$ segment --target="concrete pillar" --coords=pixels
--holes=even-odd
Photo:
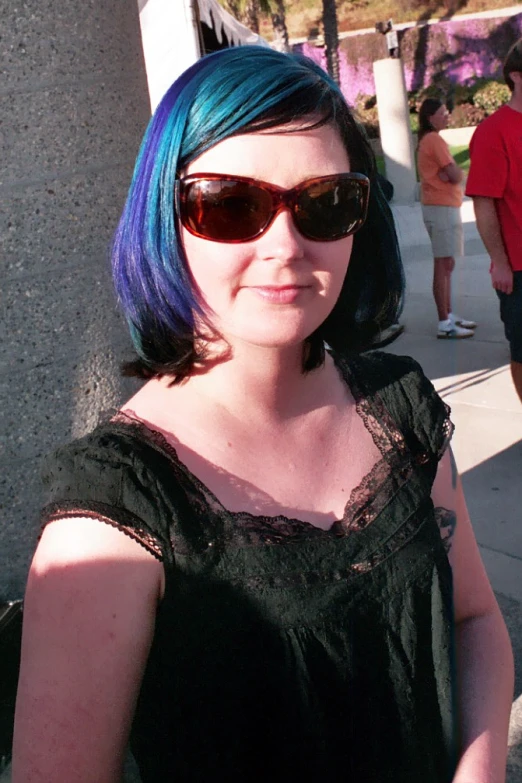
[[[409,121],[409,110],[402,62],[400,58],[387,58],[373,63],[381,141],[386,167],[386,175],[394,187],[394,203],[411,203],[415,202],[416,186],[416,178],[413,141]]]
[[[2,5],[3,76],[0,97],[0,281],[0,407],[2,423],[0,449],[0,599],[22,596],[28,565],[39,529],[40,466],[45,454],[73,436],[81,435],[95,424],[102,411],[119,404],[134,385],[121,383],[118,364],[129,355],[128,331],[116,311],[109,273],[108,248],[124,201],[138,147],[150,113],[141,45],[137,3],[118,0],[26,0]]]

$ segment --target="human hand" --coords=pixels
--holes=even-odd
[[[492,259],[491,268],[490,270],[492,285],[496,290],[506,294],[511,294],[513,290],[513,271],[507,262],[497,262]]]
[[[440,170],[438,173],[438,177],[441,181],[446,183],[450,181],[449,177],[445,171],[444,170]]]

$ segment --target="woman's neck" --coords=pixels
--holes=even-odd
[[[512,94],[511,98],[507,105],[514,110],[518,112],[522,112],[522,89],[520,90],[515,90]]]
[[[204,371],[194,374],[187,383],[187,391],[199,394],[209,402],[216,404],[248,419],[253,417],[259,420],[283,420],[294,417],[303,406],[307,407],[317,395],[322,385],[321,380],[326,368],[322,366],[308,373],[303,373],[303,345],[278,349],[239,344],[232,348],[228,357],[207,366]]]

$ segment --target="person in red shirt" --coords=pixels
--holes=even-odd
[[[477,127],[470,144],[471,165],[465,193],[473,198],[477,227],[491,260],[490,269],[492,284],[500,300],[500,311],[505,330],[506,337],[510,344],[512,378],[519,397],[522,402],[522,38],[509,51],[503,68],[504,78],[512,93],[510,101],[485,120]]]

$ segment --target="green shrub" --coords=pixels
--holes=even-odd
[[[478,79],[470,85],[450,85],[445,76],[441,78],[427,87],[408,93],[408,103],[410,111],[410,126],[413,133],[418,133],[418,112],[423,101],[427,98],[435,98],[444,103],[451,98],[454,107],[448,123],[448,128],[459,128],[478,125],[483,119],[509,100],[510,94],[509,88],[503,83],[484,78]],[[379,130],[378,115],[375,96],[359,94],[355,101],[354,108],[357,116],[370,138],[379,138]]]
[[[455,84],[450,94],[452,98],[454,106],[468,103],[469,104],[473,104],[473,95],[475,87],[473,85]]]
[[[379,138],[379,133],[378,112],[376,104],[376,96],[363,94],[359,94],[355,100],[354,105],[355,114],[360,123],[363,125],[369,138]]]
[[[506,84],[496,81],[490,81],[485,85],[477,89],[473,96],[473,102],[475,106],[483,110],[487,115],[491,114],[499,108],[510,99],[511,94],[509,89]]]
[[[449,118],[448,127],[451,128],[459,128],[479,125],[478,124],[486,117],[486,112],[480,107],[465,103],[455,107]]]
[[[376,95],[372,95],[359,93],[355,100],[354,106],[357,112],[362,112],[374,108],[376,105]]]
[[[408,91],[407,96],[410,113],[416,111],[417,101],[417,91],[411,90],[413,91]]]
[[[369,138],[379,138],[379,131],[378,113],[376,105],[375,107],[357,112],[357,117],[364,127]]]
[[[420,108],[424,100],[429,98],[438,100],[442,102],[446,102],[446,94],[443,88],[437,84],[432,84],[417,91],[416,96],[413,100],[415,109],[418,114]]]

